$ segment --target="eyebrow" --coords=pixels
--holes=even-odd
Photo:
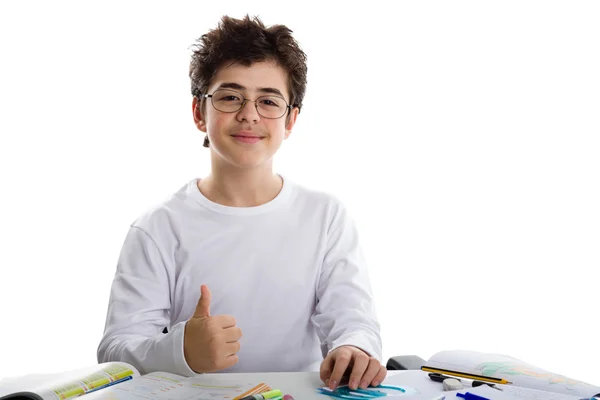
[[[228,89],[243,90],[247,89],[247,88],[237,83],[231,82],[224,82],[224,83],[219,84],[218,89]],[[274,94],[281,96],[282,98],[286,98],[285,97],[281,92],[281,91],[275,88],[263,87],[265,88],[258,88],[258,91],[263,93],[267,93]]]

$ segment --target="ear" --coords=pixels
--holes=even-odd
[[[295,125],[299,110],[296,106],[291,111],[285,126],[285,135],[284,139],[288,139],[292,132],[293,126]]]
[[[200,100],[196,97],[194,95],[192,105],[194,122],[197,128],[201,131],[205,133],[207,132],[206,125],[205,117],[202,113],[201,108],[201,104]]]

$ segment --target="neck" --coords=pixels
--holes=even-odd
[[[233,169],[226,170],[219,168],[213,168],[210,174],[205,178],[200,180],[197,185],[201,193],[207,198],[215,203],[227,206],[236,207],[250,207],[262,205],[272,200],[278,195],[281,190],[283,182],[281,177],[273,173],[271,168],[263,168]]]

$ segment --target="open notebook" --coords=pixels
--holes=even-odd
[[[188,378],[165,372],[158,372],[142,375],[131,365],[123,362],[102,363],[92,367],[74,370],[60,374],[29,376],[18,379],[0,381],[0,400],[16,399],[49,400],[63,400],[75,398],[83,395],[82,400],[127,400],[154,399],[158,400],[177,399],[184,400],[188,399],[203,400],[235,400],[253,394],[269,391],[270,387],[263,383],[241,382],[234,380],[233,375],[230,383],[222,378],[214,382],[210,382],[210,374],[204,374],[201,379],[193,377]]]
[[[509,356],[469,351],[456,350],[452,351],[444,351],[437,353],[427,360],[425,366],[433,369],[448,370],[487,377],[500,378],[507,380],[510,384],[499,385],[508,393],[518,394],[527,392],[527,389],[535,390],[529,398],[551,399],[568,398],[555,395],[558,394],[580,398],[600,397],[600,387],[547,371]]]

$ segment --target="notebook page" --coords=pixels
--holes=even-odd
[[[600,387],[547,371],[509,356],[469,351],[456,350],[439,352],[433,356],[427,361],[426,366],[434,368],[439,368],[498,378],[503,378],[511,382],[516,386],[581,397],[592,397],[600,392]]]
[[[234,377],[230,380],[219,379],[212,381],[205,376],[200,380],[196,378],[187,378],[164,372],[154,372],[126,382],[86,395],[84,400],[184,400],[232,400],[256,386],[258,383],[236,381]]]

